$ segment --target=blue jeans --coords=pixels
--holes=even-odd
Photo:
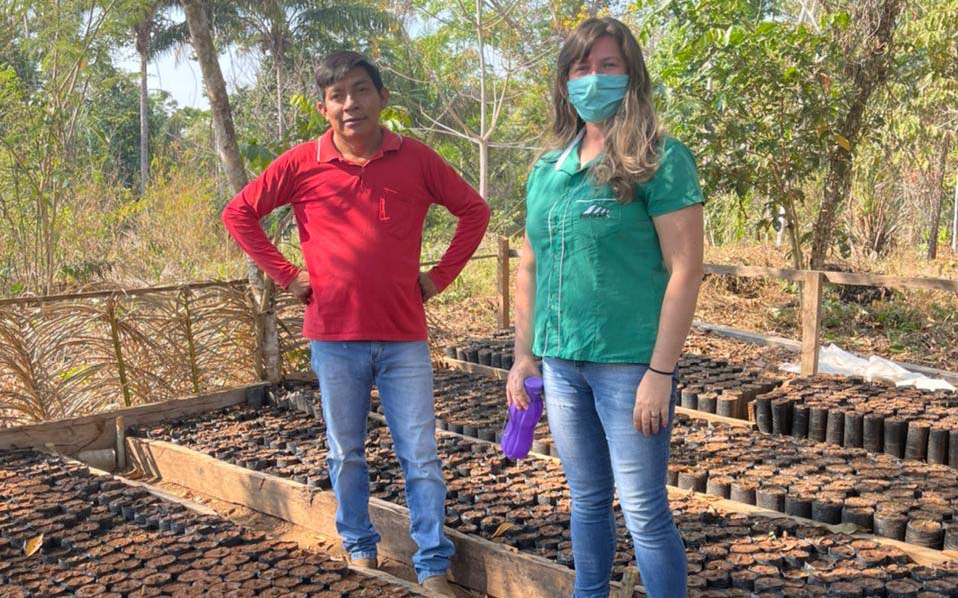
[[[666,481],[672,420],[674,416],[675,394],[673,385],[669,427],[651,436],[644,436],[633,427],[633,413],[636,391],[648,367],[637,364],[604,364],[548,358],[543,359],[545,402],[549,423],[569,485],[572,499],[571,526],[574,566],[576,575],[573,598],[607,598],[616,545],[616,526],[613,508],[613,493],[617,486],[621,510],[634,544],[636,560],[648,598],[686,598],[687,561],[684,546],[669,509]]]
[[[367,432],[367,417],[370,411],[370,390],[375,382],[404,475],[406,496],[410,514],[410,533],[418,548],[412,560],[420,582],[429,577],[446,574],[454,548],[444,533],[446,491],[435,439],[435,418],[431,361],[427,342],[329,342],[311,341],[312,366],[319,379],[323,413],[327,430],[329,475],[338,502],[336,525],[346,551],[354,558],[375,558],[380,537],[373,526],[369,514],[369,478],[364,448]]]

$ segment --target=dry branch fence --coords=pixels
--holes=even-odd
[[[50,296],[0,299],[0,427],[62,419],[177,398],[267,378],[268,360],[257,336],[257,319],[261,327],[271,320],[257,310],[248,281],[234,280],[126,290],[113,290]],[[308,345],[301,335],[303,308],[290,294],[280,293],[273,299],[280,348],[278,369],[284,374],[308,370]],[[500,254],[477,255],[473,259],[497,259],[505,269],[504,285],[508,283],[508,241],[500,242]],[[500,307],[500,322],[508,323],[508,295]]]
[[[231,281],[29,298],[0,300],[0,426],[60,419],[201,393],[229,385],[255,381],[257,376],[254,303],[247,281]],[[304,347],[299,335],[303,310],[282,296],[276,305],[282,354],[292,361]]]
[[[0,427],[73,417],[129,406],[171,399],[264,379],[268,367],[255,330],[269,320],[258,312],[247,280],[235,280],[129,290],[118,290],[29,298],[0,299]],[[706,265],[706,272],[715,275],[753,277],[794,281],[802,284],[802,373],[815,374],[821,326],[821,291],[825,283],[879,287],[935,289],[958,293],[958,281],[943,279],[915,279],[866,274],[789,270],[740,266]],[[275,300],[281,364],[272,364],[284,374],[308,370],[308,347],[301,335],[303,309],[291,295],[281,292]],[[509,261],[519,255],[500,237],[496,253],[474,256],[474,260],[497,259],[498,326],[505,329],[510,324]]]

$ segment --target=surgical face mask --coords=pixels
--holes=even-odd
[[[581,118],[586,122],[597,123],[603,122],[615,114],[627,90],[629,78],[626,74],[607,75],[603,74],[595,74],[569,80],[566,84],[570,101]]]

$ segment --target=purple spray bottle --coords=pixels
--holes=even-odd
[[[513,460],[525,458],[529,453],[533,440],[535,428],[543,412],[543,403],[542,399],[543,387],[542,377],[532,376],[524,379],[524,387],[529,399],[529,405],[525,410],[513,405],[509,406],[509,417],[502,438],[501,447],[505,456]]]

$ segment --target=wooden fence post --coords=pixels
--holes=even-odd
[[[510,254],[509,239],[505,236],[500,236],[498,246],[498,296],[499,300],[498,313],[498,327],[501,329],[507,329],[510,325],[511,321],[510,316],[510,297],[509,293],[510,279],[510,263],[509,265]]]
[[[129,408],[132,404],[125,362],[122,351],[118,320],[116,314],[116,296],[111,296],[107,302],[107,315],[111,331],[112,342],[117,363],[117,368],[124,400],[125,406]]]
[[[195,343],[192,327],[192,315],[190,307],[189,298],[191,293],[188,288],[184,288],[181,294],[184,308],[184,321],[188,352],[189,357],[190,371],[193,393],[197,395],[200,391],[199,376]]]
[[[282,360],[279,343],[279,334],[276,311],[276,288],[273,282],[267,278],[262,290],[258,291],[250,285],[250,299],[253,312],[254,334],[254,366],[258,380],[274,383],[278,382],[282,375]]]
[[[813,376],[818,373],[820,338],[822,288],[824,280],[824,274],[819,271],[805,271],[803,277],[801,312],[802,345],[801,354],[801,375],[806,376]]]
[[[280,381],[282,374],[282,359],[279,338],[279,331],[276,311],[277,307],[276,296],[278,291],[276,286],[271,279],[267,279],[264,286],[263,301],[260,307],[260,315],[262,319],[263,335],[262,356],[263,354],[265,380],[272,383],[276,383]]]
[[[115,424],[116,444],[115,448],[116,466],[117,471],[122,471],[126,469],[127,464],[125,438],[126,431],[125,418],[122,414],[115,418]]]
[[[633,567],[627,567],[622,578],[621,585],[617,593],[617,598],[633,598],[635,591],[635,587],[638,577],[638,571]]]

